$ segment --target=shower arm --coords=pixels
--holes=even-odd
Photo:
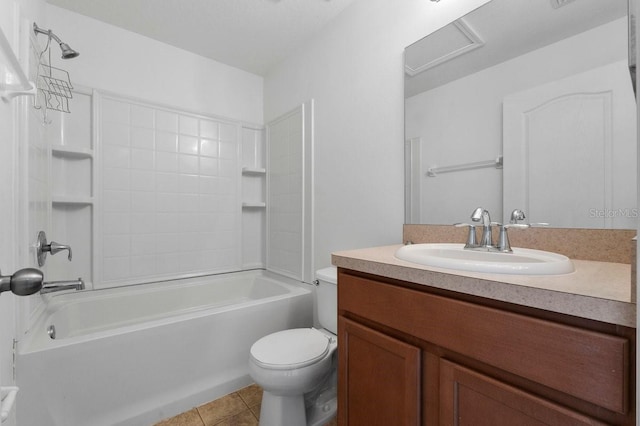
[[[50,30],[44,30],[38,27],[36,23],[34,23],[33,26],[33,30],[35,34],[44,34],[53,39],[59,44],[61,44],[62,40],[49,29]]]
[[[60,47],[62,54],[62,59],[69,59],[77,57],[79,53],[73,49],[66,43],[61,40],[51,29],[47,30],[41,29],[34,21],[33,26],[33,30],[35,35],[44,34],[48,37],[49,43],[51,39],[56,41]],[[49,47],[47,44],[47,49]]]

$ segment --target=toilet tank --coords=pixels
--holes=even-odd
[[[337,267],[328,267],[316,271],[316,279],[318,283],[316,294],[318,319],[320,326],[337,335]]]

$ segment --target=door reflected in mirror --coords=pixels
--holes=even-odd
[[[516,208],[525,210],[529,222],[548,222],[554,227],[599,228],[635,228],[637,215],[636,186],[636,107],[629,67],[627,0],[584,0],[569,2],[517,0],[493,0],[452,24],[409,46],[405,52],[405,223],[448,224],[467,221],[474,208],[481,206],[490,211],[494,221],[502,222]]]

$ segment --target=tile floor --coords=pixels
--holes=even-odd
[[[258,426],[261,400],[262,400],[262,389],[257,385],[254,384],[218,399],[210,402],[168,419],[159,422],[154,426]],[[337,422],[335,418],[325,426],[337,426]]]
[[[154,426],[229,426],[233,425],[242,426],[257,426],[262,396],[262,389],[255,384],[210,402],[168,419],[162,421]]]

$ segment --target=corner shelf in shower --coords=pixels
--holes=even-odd
[[[266,203],[264,202],[243,202],[242,205],[243,208],[266,208]]]
[[[94,202],[92,197],[79,196],[59,195],[52,195],[52,205],[71,206],[88,206],[93,204]]]
[[[52,145],[52,151],[53,155],[66,158],[73,159],[82,159],[93,158],[93,150],[86,148],[79,148],[71,147],[64,145]]]
[[[263,180],[266,176],[266,169],[261,167],[244,166],[242,169],[242,175],[247,178],[246,183],[253,182],[259,182],[253,179],[259,179],[264,185],[264,180]],[[262,201],[247,201],[242,203],[242,209],[262,209],[266,208],[266,203]],[[253,198],[259,198],[260,200],[261,196],[256,197],[256,193],[255,195],[250,189],[249,194],[245,194],[246,197],[250,199]]]
[[[242,170],[242,174],[245,175],[265,175],[266,173],[266,169],[264,168],[247,167],[243,167]]]

